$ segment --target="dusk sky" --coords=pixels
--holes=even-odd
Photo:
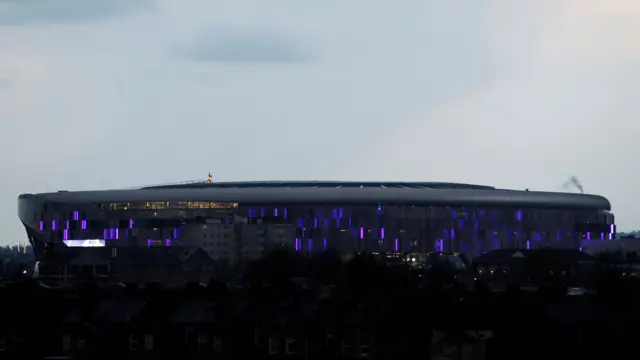
[[[0,0],[0,223],[5,231],[0,244],[27,241],[17,216],[17,194],[64,190],[123,188],[199,179],[211,172],[216,180],[258,180],[281,179],[446,181],[475,183],[517,189],[561,191],[567,178],[577,175],[587,192],[609,197],[621,231],[640,227],[636,207],[639,202],[640,148],[640,0],[419,0],[230,1],[202,0]]]

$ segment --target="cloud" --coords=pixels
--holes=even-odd
[[[76,0],[6,0],[0,2],[0,26],[5,25],[22,26],[34,24],[49,24],[70,23],[87,22],[113,18],[128,14],[139,10],[151,8],[152,4],[151,0],[94,0],[90,1]]]
[[[312,57],[308,50],[286,31],[267,27],[241,27],[212,27],[200,32],[192,43],[187,46],[185,53],[187,58],[198,61],[222,63],[294,63],[311,61]]]
[[[550,64],[567,63],[573,63],[577,60],[603,64],[608,66],[622,63],[637,64],[640,59],[640,44],[637,40],[640,35],[640,24],[637,20],[640,16],[640,2],[633,0],[602,1],[598,0],[566,0],[562,7],[550,20],[546,25],[544,33],[543,45],[540,50],[539,61]]]
[[[467,181],[507,187],[558,190],[569,175],[578,175],[588,191],[609,196],[621,228],[637,226],[634,201],[640,194],[634,182],[640,166],[634,157],[640,107],[635,89],[640,77],[636,53],[639,23],[626,16],[637,7],[638,0],[488,0],[483,2],[428,0],[328,0],[319,2],[240,0],[153,0],[66,0],[0,0],[0,24],[17,23],[25,26],[0,26],[0,76],[11,85],[0,90],[0,154],[0,173],[12,175],[0,178],[0,225],[7,233],[2,242],[25,239],[15,215],[16,195],[22,192],[112,188],[204,178],[209,171],[217,180],[338,178]]]
[[[0,88],[5,88],[10,86],[11,84],[11,83],[8,79],[1,77],[0,78]]]

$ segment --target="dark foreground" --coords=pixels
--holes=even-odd
[[[536,293],[513,290],[503,293],[450,291],[434,293],[428,289],[402,293],[394,289],[390,293],[373,295],[363,302],[337,294],[324,297],[318,289],[285,290],[271,287],[227,290],[195,287],[187,290],[135,289],[103,290],[87,287],[76,292],[39,289],[32,284],[21,284],[2,291],[1,350],[14,358],[41,358],[47,356],[70,356],[77,358],[189,358],[280,357],[313,359],[370,357],[379,358],[427,358],[433,354],[450,355],[446,358],[461,358],[459,351],[483,351],[489,359],[565,356],[585,358],[624,358],[634,356],[634,340],[638,335],[637,306],[622,298],[604,298],[600,296],[565,296],[550,289]]]
[[[178,289],[163,288],[156,284],[130,284],[100,286],[91,281],[70,289],[49,289],[32,280],[7,285],[0,290],[0,358],[38,358],[66,356],[75,359],[180,359],[242,358],[335,359],[343,358],[420,359],[538,359],[551,356],[586,359],[615,359],[636,358],[640,292],[635,280],[609,274],[600,278],[597,295],[570,296],[561,281],[554,281],[536,291],[525,291],[514,285],[501,292],[492,292],[486,284],[476,282],[470,291],[461,284],[441,280],[448,278],[446,273],[433,273],[416,276],[409,271],[366,262],[333,265],[326,259],[306,269],[282,266],[280,261],[255,265],[245,278],[245,286],[230,287],[215,281],[205,284],[194,284]]]

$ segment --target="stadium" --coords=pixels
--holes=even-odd
[[[165,269],[171,269],[165,262],[185,263],[190,258],[191,267],[203,268],[238,265],[260,257],[271,248],[289,247],[303,253],[315,253],[333,249],[345,254],[364,252],[397,253],[459,252],[474,257],[491,250],[503,248],[526,249],[549,247],[578,249],[583,239],[613,239],[616,232],[610,202],[602,196],[582,194],[510,190],[478,185],[437,182],[258,181],[250,182],[215,182],[205,181],[118,190],[23,194],[19,196],[19,217],[24,226],[38,262],[45,264],[99,265],[112,270],[118,262],[130,264],[123,272],[134,271],[133,263],[152,263]]]

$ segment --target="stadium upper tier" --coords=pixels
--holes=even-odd
[[[377,203],[405,205],[492,206],[584,209],[589,210],[611,210],[611,204],[606,198],[596,195],[499,189],[490,186],[437,182],[356,182],[334,181],[251,181],[245,182],[188,183],[152,186],[137,189],[92,191],[61,191],[52,193],[30,194],[22,194],[19,198],[21,202],[28,200],[46,203],[63,203],[72,204],[134,202],[157,201],[211,201],[239,203],[244,205],[255,204],[357,204]]]

